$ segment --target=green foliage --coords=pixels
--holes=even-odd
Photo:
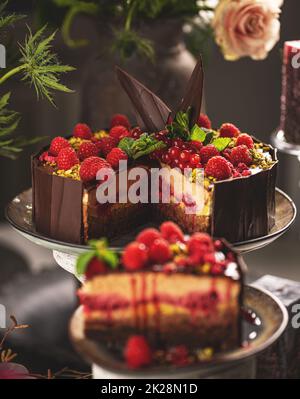
[[[153,47],[152,42],[147,39],[143,38],[134,31],[132,30],[120,30],[122,31],[114,30],[115,38],[112,48],[112,51],[119,54],[122,61],[123,61],[129,58],[135,53],[143,57],[148,57],[153,63],[154,59],[154,51]]]
[[[18,21],[24,18],[24,15],[17,14],[15,13],[11,13],[9,14],[5,12],[6,7],[8,3],[8,0],[4,1],[0,5],[0,30],[2,30],[12,25]]]
[[[125,137],[121,140],[118,146],[124,151],[125,151],[130,158],[137,159],[143,156],[148,155],[157,150],[165,148],[165,144],[161,141],[157,140],[154,136],[154,134],[143,133],[137,140],[130,138]]]

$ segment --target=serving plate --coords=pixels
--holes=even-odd
[[[244,309],[255,315],[254,322],[250,322],[247,317],[243,321],[243,345],[237,349],[215,355],[211,360],[184,367],[166,366],[156,366],[140,370],[130,370],[126,364],[111,353],[105,344],[86,338],[84,331],[84,323],[82,306],[78,308],[73,315],[70,324],[70,336],[75,348],[88,362],[92,364],[94,372],[94,377],[121,378],[183,378],[187,377],[198,378],[212,377],[233,370],[241,372],[245,363],[249,373],[249,361],[255,361],[257,356],[278,340],[288,324],[288,314],[286,309],[282,303],[268,291],[252,286],[246,286],[244,293]]]

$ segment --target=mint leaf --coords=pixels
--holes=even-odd
[[[221,137],[217,138],[212,141],[212,145],[214,145],[218,151],[222,151],[226,148],[227,148],[231,141],[231,138],[225,137]]]
[[[131,148],[131,154],[133,159],[137,159],[142,156],[147,155],[153,152],[154,151],[165,148],[166,145],[163,142],[156,139],[153,134],[150,135],[146,133],[143,133],[140,137],[139,139],[135,140]]]
[[[123,137],[125,138],[121,139],[118,145],[118,147],[124,151],[128,156],[128,157],[132,157],[132,147],[135,141],[133,138],[127,137]]]
[[[190,139],[194,141],[204,142],[206,138],[206,132],[201,128],[199,126],[195,124],[192,129]]]
[[[104,249],[106,250],[100,250],[98,254],[99,259],[103,261],[111,267],[109,268],[116,269],[119,263],[119,259],[116,253],[108,249]]]
[[[89,251],[80,255],[77,260],[76,265],[76,274],[79,276],[84,274],[86,270],[87,266],[93,257],[96,256],[96,252],[94,251]]]

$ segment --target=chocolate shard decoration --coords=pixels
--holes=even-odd
[[[116,67],[116,72],[120,83],[129,97],[133,105],[139,126],[149,132],[156,132],[164,129],[167,123],[171,111],[167,105],[158,97],[141,83],[119,67]]]
[[[196,123],[201,110],[202,99],[203,87],[203,82],[204,78],[202,58],[200,57],[193,71],[188,83],[186,91],[182,100],[181,101],[180,105],[176,111],[182,111],[186,112],[189,108],[191,109],[190,118],[190,125],[191,127]]]

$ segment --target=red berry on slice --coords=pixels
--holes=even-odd
[[[80,146],[78,150],[78,156],[81,161],[82,161],[87,158],[93,156],[97,156],[99,152],[99,150],[95,144],[91,142],[83,142]]]
[[[184,235],[182,231],[179,226],[174,223],[170,221],[168,221],[163,223],[160,227],[160,230],[163,238],[167,240],[167,241],[171,243],[175,243],[179,241],[182,242],[184,241]]]
[[[177,366],[181,366],[181,367],[189,364],[190,363],[189,354],[187,347],[184,345],[181,345],[171,348],[169,356],[170,356],[170,361],[173,365]]]
[[[244,145],[240,145],[236,147],[234,147],[231,151],[230,156],[230,160],[233,165],[236,166],[240,163],[243,163],[248,166],[251,165],[252,161],[253,161],[252,158],[251,154],[248,148]]]
[[[110,165],[105,159],[98,157],[90,157],[85,159],[82,163],[80,167],[80,171],[79,172],[81,180],[85,182],[91,181],[96,179],[98,171],[103,168],[107,168],[108,170],[112,170]]]
[[[110,126],[111,128],[115,126],[123,126],[128,129],[130,128],[130,124],[128,119],[125,115],[121,114],[115,114],[112,118]]]
[[[157,229],[153,228],[147,228],[138,234],[136,241],[145,245],[146,247],[150,247],[155,240],[161,238],[161,234]]]
[[[119,141],[122,138],[120,137],[125,137],[129,135],[128,129],[126,127],[118,125],[119,126],[115,126],[110,129],[109,136],[114,138]]]
[[[205,168],[205,172],[207,176],[211,176],[217,179],[218,180],[224,180],[229,178],[232,174],[232,165],[224,158],[220,156],[215,156],[208,161],[206,166]]]
[[[219,131],[220,137],[229,137],[229,138],[233,137],[237,137],[240,133],[240,131],[234,124],[230,123],[223,123]]]
[[[152,244],[149,251],[149,256],[151,261],[154,262],[162,264],[166,262],[171,258],[172,254],[171,250],[169,246],[169,242],[162,238],[157,238]]]
[[[212,125],[210,120],[208,116],[205,114],[201,113],[197,121],[197,125],[204,128],[211,129]]]
[[[244,145],[250,149],[252,149],[254,146],[254,142],[251,136],[247,134],[241,134],[237,137],[236,146],[243,145]]]
[[[204,233],[194,233],[190,238],[187,245],[189,254],[192,254],[196,252],[201,248],[206,252],[210,252],[214,250],[214,247],[212,239],[208,234]]]
[[[132,129],[131,132],[131,137],[135,139],[137,139],[141,136],[142,132],[142,130],[138,127],[136,127]]]
[[[78,123],[75,127],[73,131],[73,136],[78,138],[90,140],[92,136],[92,133],[90,127],[86,124],[82,123]]]
[[[57,157],[57,163],[58,169],[64,170],[68,170],[72,168],[75,165],[79,163],[79,160],[75,151],[70,147],[66,147],[62,149],[61,149]]]
[[[219,152],[214,145],[210,144],[205,146],[199,151],[202,163],[205,164],[207,163],[209,159],[215,156],[219,155]]]
[[[134,335],[129,338],[125,346],[124,351],[124,357],[128,366],[136,369],[150,364],[152,360],[152,355],[150,346],[144,336],[138,335]]]
[[[107,156],[106,159],[109,164],[115,169],[117,169],[119,166],[119,162],[122,160],[128,160],[128,156],[127,155],[122,149],[118,148],[113,148]]]
[[[87,280],[89,280],[93,278],[94,276],[105,273],[107,271],[107,267],[105,263],[98,258],[94,256],[88,264],[87,268],[85,272],[85,276]]]
[[[64,137],[58,136],[59,137],[55,137],[51,142],[50,146],[49,151],[51,155],[57,156],[61,149],[68,147],[70,147],[70,143]]]
[[[125,247],[122,259],[123,264],[126,269],[126,270],[133,271],[143,269],[146,265],[148,261],[148,252],[146,247],[144,244],[137,242],[132,242]]]

